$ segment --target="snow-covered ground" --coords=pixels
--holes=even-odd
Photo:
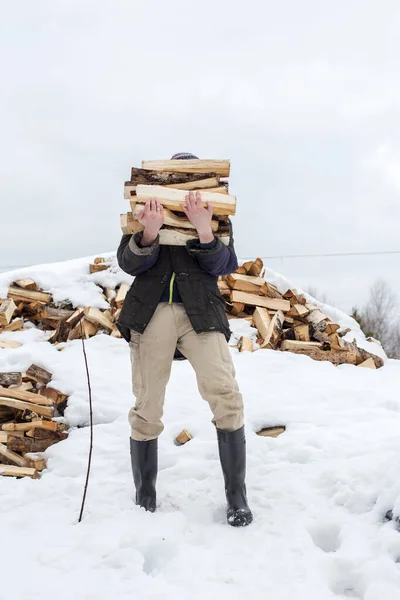
[[[84,521],[77,523],[85,475],[89,438],[87,392],[81,341],[69,342],[62,353],[46,342],[46,334],[34,329],[0,335],[4,338],[24,342],[21,348],[0,351],[0,370],[24,370],[33,362],[54,372],[53,385],[70,395],[66,418],[73,427],[68,439],[48,449],[48,468],[39,480],[0,478],[0,549],[2,577],[0,599],[40,600],[110,600],[226,599],[319,600],[356,598],[362,600],[398,600],[400,596],[400,533],[382,518],[400,495],[400,430],[400,361],[387,361],[379,371],[314,362],[307,357],[265,350],[240,354],[232,348],[237,375],[245,399],[248,454],[248,497],[256,519],[250,527],[237,530],[226,525],[224,495],[215,436],[208,407],[197,392],[194,374],[187,362],[174,363],[167,394],[164,421],[166,426],[159,445],[158,513],[149,514],[134,505],[130,466],[127,413],[131,405],[129,349],[125,341],[100,334],[86,342],[94,400],[94,456]],[[69,298],[76,304],[104,305],[96,283],[110,285],[131,280],[114,266],[112,271],[88,275],[89,258],[52,265],[43,265],[0,275],[0,297],[4,297],[11,280],[29,275],[58,300]],[[347,339],[355,337],[364,347],[383,356],[381,348],[366,341],[354,321],[329,306],[323,310],[353,330]],[[260,437],[254,433],[262,427],[284,424],[288,430],[276,439]],[[192,432],[193,440],[181,447],[174,446],[174,438],[184,427]],[[289,282],[269,271],[266,278],[285,290]],[[239,330],[254,333],[247,323],[239,323]]]

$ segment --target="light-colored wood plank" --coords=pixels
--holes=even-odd
[[[249,305],[254,306],[260,306],[268,309],[275,310],[280,310],[287,313],[290,309],[290,302],[286,300],[277,299],[239,291],[233,290],[231,296],[231,300],[234,302],[242,302]]]
[[[26,279],[20,279],[15,281],[14,284],[15,285],[21,288],[32,291],[36,291],[37,289],[37,285],[35,281],[33,279],[29,278],[24,278]]]
[[[45,303],[50,303],[52,300],[52,295],[47,293],[35,291],[31,291],[26,289],[19,288],[15,286],[10,286],[8,292],[8,298],[19,301],[28,302],[37,301]]]
[[[261,258],[256,258],[252,263],[247,269],[247,275],[256,276],[256,277],[260,276],[261,272],[263,268],[263,262]]]
[[[31,402],[35,404],[39,404],[45,406],[53,406],[52,400],[40,395],[32,393],[28,391],[19,391],[13,388],[6,388],[0,387],[0,396],[4,398],[10,398],[27,402]]]
[[[17,423],[7,423],[2,425],[2,430],[5,431],[22,431],[22,432],[31,430],[33,428],[40,429],[44,429],[48,431],[59,432],[63,432],[68,430],[68,425],[66,424],[55,421],[51,421],[39,419],[35,419],[29,422]]]
[[[130,284],[124,283],[122,283],[119,288],[116,295],[115,300],[115,304],[117,308],[121,308],[125,300],[127,294],[130,288]]]
[[[271,323],[271,318],[269,314],[267,309],[262,307],[256,307],[253,315],[253,319],[256,327],[261,337],[265,340],[269,336],[270,332],[269,328]]]
[[[95,323],[84,318],[84,319],[80,321],[73,327],[69,333],[68,338],[69,341],[79,339],[88,339],[96,334],[100,327],[99,324]]]
[[[7,431],[0,431],[0,444],[6,444],[7,442],[7,435],[8,437]]]
[[[89,265],[89,270],[90,274],[91,274],[107,270],[111,267],[111,263],[100,263],[96,264],[94,263]]]
[[[181,205],[185,203],[186,192],[183,190],[179,190],[172,188],[167,188],[159,186],[149,186],[139,185],[137,188],[137,202],[144,203],[149,199],[153,198],[157,198],[164,207],[174,211],[183,212]],[[203,205],[209,202],[214,206],[214,215],[234,215],[236,211],[236,197],[228,194],[227,195],[202,191],[201,196]]]
[[[13,320],[7,325],[4,328],[0,328],[0,333],[4,332],[17,331],[22,330],[24,327],[24,323],[23,319],[19,318]]]
[[[306,306],[305,306],[301,304],[293,304],[291,307],[290,311],[288,313],[289,316],[296,318],[303,318],[307,317],[308,314],[309,316],[309,311]]]
[[[169,184],[164,185],[160,183],[156,184],[148,183],[142,180],[141,184],[148,185],[160,185],[163,187],[173,188],[182,190],[191,191],[202,189],[219,189],[219,177],[212,177],[200,180],[196,180],[185,182]],[[126,182],[124,188],[124,198],[130,200],[132,197],[132,193],[136,194],[137,183],[130,182]],[[226,186],[222,186],[226,191],[221,193],[227,193]]]
[[[23,344],[18,342],[2,339],[0,339],[0,349],[13,349],[21,347]]]
[[[93,307],[86,307],[84,313],[85,311],[85,318],[95,324],[97,324],[106,329],[110,331],[114,330],[114,325],[104,314],[100,309]]]
[[[14,465],[22,467],[26,464],[24,459],[23,458],[23,457],[9,449],[5,445],[0,443],[0,459],[3,458],[7,459],[7,461],[9,461]]]
[[[245,291],[258,293],[265,282],[265,280],[259,277],[251,276],[234,273],[226,276],[225,280],[228,285],[231,289],[235,289],[241,291]]]
[[[12,299],[8,299],[0,302],[0,326],[4,327],[9,325],[14,314],[17,308],[13,300]]]
[[[25,453],[23,456],[26,462],[26,466],[29,468],[32,468],[39,472],[43,471],[47,466],[47,461],[45,457],[41,457],[39,454],[31,453]]]
[[[47,406],[36,404],[30,402],[18,400],[0,395],[0,406],[4,406],[19,410],[28,410],[45,417],[52,418],[54,415],[54,408]]]
[[[152,169],[150,170],[164,172],[166,171],[184,173],[208,173],[212,172],[224,177],[229,177],[230,173],[230,160],[196,159],[192,160],[160,160],[142,161],[142,169]]]
[[[282,311],[278,310],[272,317],[266,333],[261,346],[262,349],[276,349],[279,343],[281,333],[283,325],[284,319],[284,315]]]
[[[39,473],[34,468],[24,467],[20,467],[0,464],[0,476],[26,477],[30,477],[34,479],[39,479]]]

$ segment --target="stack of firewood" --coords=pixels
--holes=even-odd
[[[0,372],[0,475],[9,476],[38,478],[39,472],[46,468],[46,460],[42,453],[50,446],[67,438],[68,425],[51,419],[63,415],[68,402],[68,396],[49,385],[53,375],[46,370],[36,365],[31,365],[26,373],[16,372]]]
[[[121,215],[121,227],[124,234],[132,234],[140,231],[144,228],[137,219],[138,214],[142,211],[145,203],[152,198],[157,198],[163,206],[165,217],[164,224],[160,232],[160,245],[185,245],[188,240],[197,238],[197,234],[192,224],[186,217],[181,208],[189,191],[200,190],[203,203],[210,202],[214,208],[214,216],[212,222],[213,233],[220,238],[223,243],[229,244],[229,231],[228,218],[236,213],[236,197],[228,194],[229,186],[226,179],[230,173],[230,160],[188,160],[142,161],[142,168],[132,168],[130,181],[125,182],[124,191],[124,197],[130,201],[131,212]]]
[[[49,343],[58,344],[71,340],[91,337],[99,331],[105,332],[114,337],[121,337],[116,325],[123,302],[130,286],[123,283],[115,289],[107,288],[99,288],[99,293],[109,304],[109,309],[103,310],[93,307],[86,307],[74,308],[70,301],[54,302],[51,294],[39,289],[36,283],[31,279],[16,280],[9,288],[7,299],[0,300],[0,332],[24,330],[25,323],[29,322],[41,329],[53,332],[48,339]],[[110,268],[110,263],[106,258],[98,257],[89,267],[90,273]],[[22,345],[18,342],[0,339],[0,348],[16,348]]]
[[[235,273],[218,279],[219,290],[225,299],[230,319],[241,318],[245,319],[258,330],[259,348],[264,348],[292,352],[309,356],[315,360],[329,361],[336,365],[346,363],[364,367],[377,368],[383,366],[383,360],[379,357],[359,348],[355,342],[347,342],[343,338],[350,330],[343,330],[323,313],[317,305],[308,303],[305,297],[290,288],[284,293],[280,293],[277,287],[266,281],[263,276],[263,261],[258,257],[255,261],[245,262]],[[239,340],[238,347],[240,351],[248,350],[253,351],[253,341],[243,335]]]

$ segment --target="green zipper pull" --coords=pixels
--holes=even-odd
[[[173,294],[173,289],[175,277],[175,273],[173,273],[170,280],[169,291],[169,304],[172,304]]]

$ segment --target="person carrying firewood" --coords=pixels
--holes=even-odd
[[[182,208],[198,233],[198,239],[189,241],[186,246],[160,246],[158,233],[164,222],[163,206],[155,199],[149,200],[138,217],[145,230],[133,235],[123,235],[117,253],[119,268],[136,277],[125,299],[118,323],[121,334],[130,344],[133,393],[137,402],[128,414],[131,428],[130,448],[133,477],[136,490],[136,503],[152,513],[156,508],[156,482],[158,466],[158,437],[163,430],[162,418],[165,393],[176,349],[189,361],[195,370],[200,394],[210,405],[217,434],[219,453],[225,484],[228,524],[235,526],[246,526],[252,522],[253,516],[247,502],[245,481],[246,461],[246,445],[243,421],[243,405],[228,344],[230,331],[223,300],[217,286],[218,276],[230,274],[238,268],[230,223],[230,245],[226,246],[212,233],[211,222],[213,210],[211,205],[203,206],[200,193],[189,192]],[[173,156],[172,159],[197,159],[195,155],[182,153]]]

